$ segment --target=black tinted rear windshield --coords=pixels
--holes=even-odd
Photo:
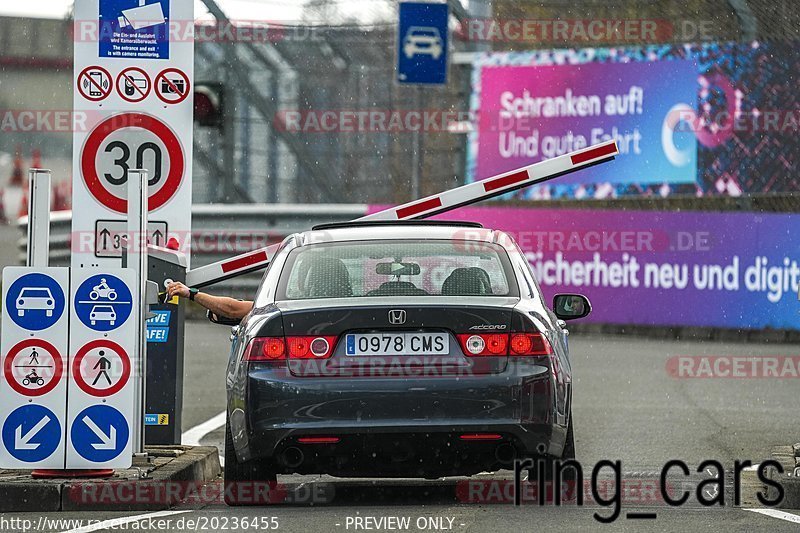
[[[342,242],[312,245],[296,249],[290,253],[281,275],[276,300],[296,300],[321,298],[437,296],[517,296],[516,283],[507,253],[500,246],[486,242],[437,240],[417,241],[404,240]]]

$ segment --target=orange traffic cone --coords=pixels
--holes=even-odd
[[[39,149],[33,149],[32,154],[32,159],[31,168],[35,168],[37,169],[42,168],[41,153]]]
[[[9,180],[3,190],[3,211],[6,217],[6,222],[16,222],[11,219],[20,211],[23,194],[23,186],[24,182],[22,166],[21,147],[17,146],[14,161],[14,166]],[[26,206],[27,201],[23,202]]]
[[[23,190],[22,198],[18,213],[18,219],[24,217],[28,215],[28,199],[29,193],[28,188],[26,185]]]
[[[21,151],[21,147],[17,146],[15,151],[14,166],[8,185],[12,187],[22,187],[24,182],[23,177],[23,173]]]

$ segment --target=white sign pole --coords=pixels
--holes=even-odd
[[[50,200],[51,186],[51,171],[43,169],[29,169],[28,237],[27,246],[27,267],[49,267]]]
[[[145,389],[146,359],[146,335],[144,295],[146,294],[147,268],[148,174],[146,170],[130,170],[127,190],[128,206],[127,234],[128,238],[127,266],[136,271],[136,284],[137,298],[133,306],[133,312],[136,328],[136,356],[134,402],[134,417],[131,423],[133,450],[134,455],[144,453],[144,418],[146,393]]]

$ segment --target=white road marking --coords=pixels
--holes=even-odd
[[[226,411],[223,411],[210,419],[200,424],[189,429],[182,434],[182,444],[189,446],[199,446],[202,439],[208,434],[224,426],[226,421]],[[224,450],[219,450],[220,454],[220,463],[224,468]]]
[[[791,522],[800,524],[800,516],[790,513],[774,509],[766,508],[748,508],[743,510],[752,512],[756,513]]]
[[[96,531],[107,529],[118,529],[128,524],[134,523],[143,520],[158,518],[191,512],[190,510],[173,510],[169,511],[162,511],[126,517],[122,517],[106,520],[89,525],[60,532],[63,533],[90,533]]]

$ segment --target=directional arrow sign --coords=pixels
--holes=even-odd
[[[128,237],[127,230],[127,222],[124,220],[97,220],[95,224],[95,257],[121,257],[123,248]],[[166,221],[148,221],[147,243],[159,246],[164,246],[168,237],[169,229]],[[139,240],[134,235],[134,242],[139,242]]]
[[[126,468],[130,466],[131,455],[121,453],[129,448],[129,437],[130,433],[127,421],[120,411],[108,405],[93,405],[80,412],[73,423],[70,432],[71,445],[77,453],[85,462],[86,467],[100,466],[118,468]]]
[[[10,413],[2,427],[2,441],[6,452],[15,459],[31,466],[46,460],[56,451],[61,441],[61,426],[55,414],[47,408],[37,404],[26,404]],[[63,463],[63,458],[59,458],[59,460]]]
[[[21,423],[15,430],[15,448],[18,450],[36,450],[40,445],[40,443],[31,441],[51,420],[50,416],[46,415],[29,430],[22,436],[23,426]]]
[[[101,441],[101,443],[92,443],[91,446],[96,450],[114,450],[116,447],[116,428],[111,424],[109,432],[107,436],[88,416],[84,416],[83,421]]]

